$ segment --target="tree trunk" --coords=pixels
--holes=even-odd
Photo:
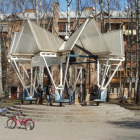
[[[129,95],[129,99],[133,98],[132,97],[132,77],[133,63],[133,13],[132,8],[133,10],[132,0],[131,1],[131,36],[130,45],[131,49],[130,60],[130,76],[129,85],[129,89],[128,93]]]
[[[138,66],[139,50],[138,49],[139,45],[138,47],[139,44],[138,43],[139,40],[138,35],[138,10],[137,12],[138,8],[138,0],[136,0],[136,24],[137,36],[136,34],[137,40],[137,44],[136,42],[137,46],[136,44],[137,48],[136,53],[136,69],[135,82],[135,92],[134,99],[136,104],[137,102],[137,91],[138,87],[137,89],[139,79],[138,74],[139,73]]]
[[[109,29],[109,33],[111,31],[111,27],[110,16],[110,0],[108,0],[108,15]],[[109,84],[107,90],[107,102],[111,101],[110,100],[110,96],[111,84]],[[108,79],[110,79],[111,75],[111,68],[109,68],[108,73]]]

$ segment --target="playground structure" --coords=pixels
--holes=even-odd
[[[106,101],[106,89],[108,85],[113,77],[115,73],[124,60],[124,50],[123,37],[122,30],[119,30],[103,34],[102,35],[94,19],[92,18],[87,18],[83,24],[71,35],[67,41],[63,41],[62,39],[47,31],[35,23],[29,20],[24,21],[24,22],[19,33],[15,33],[12,42],[9,52],[7,57],[9,62],[12,66],[18,77],[22,85],[24,90],[26,90],[28,95],[29,95],[29,99],[33,100],[34,94],[36,91],[36,85],[40,84],[43,78],[42,73],[44,67],[46,67],[53,85],[55,89],[55,93],[60,96],[56,99],[60,101],[65,102],[63,96],[65,85],[69,86],[67,79],[68,68],[71,63],[69,61],[72,56],[76,59],[76,62],[72,63],[77,65],[87,63],[86,58],[93,58],[97,64],[97,85],[99,86],[101,93],[100,99],[96,99],[95,101]],[[50,71],[50,67],[53,67],[55,65],[59,65],[59,71],[60,73],[59,84],[55,83],[52,72]],[[117,66],[111,76],[105,84],[106,75],[109,69],[112,65]],[[27,86],[25,83],[25,80],[20,71],[19,67],[23,67],[22,68],[30,81],[30,85]],[[101,64],[105,66],[103,75],[101,80],[99,74],[99,65]],[[82,73],[82,67],[81,67],[78,75],[75,81],[74,86],[74,90],[75,90],[78,79]],[[31,70],[31,75],[30,79],[25,66],[30,66]],[[37,67],[40,67],[40,70],[38,72]],[[33,67],[36,70],[33,74]],[[74,54],[71,54],[72,49],[74,52]],[[19,62],[19,65],[16,63]]]

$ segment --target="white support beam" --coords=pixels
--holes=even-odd
[[[50,71],[47,63],[44,55],[42,55],[44,61],[49,74],[52,81],[52,83],[56,90],[56,86],[51,73]]]
[[[14,62],[10,62],[13,68],[19,79],[23,87],[25,87],[25,86],[19,74],[18,73],[18,72],[15,67],[13,63]]]
[[[21,79],[25,86],[24,80],[21,74],[19,69],[15,60],[14,59],[14,63],[16,67],[18,73]]]
[[[67,59],[66,68],[65,72],[64,79],[63,87],[65,87],[65,84],[67,73],[69,62],[70,56],[68,56]]]
[[[110,67],[110,65],[108,65],[107,67],[106,76]]]
[[[62,75],[63,71],[62,62],[62,58],[60,58],[60,84],[61,88],[63,85],[62,85],[63,73]]]
[[[23,69],[26,74],[26,75],[28,78],[29,80],[29,76],[27,72],[27,71],[23,65],[21,63],[21,65]]]
[[[10,61],[11,64],[19,79],[23,87],[24,90],[25,88],[28,94],[29,94],[28,90],[27,90],[27,86],[25,84],[24,80],[22,76],[18,70],[19,70],[17,66],[16,68],[13,63],[15,62]]]
[[[78,75],[74,84],[74,90],[75,92],[77,81],[78,83],[78,80],[82,70],[82,67],[79,71]]]
[[[108,65],[109,59],[109,56],[106,61],[106,65],[105,68],[102,79],[101,86],[101,90],[104,84],[106,75],[105,76]]]
[[[34,82],[33,86],[34,84],[34,88],[36,84],[37,72],[37,66],[35,69]]]
[[[113,73],[108,81],[105,86],[104,89],[107,88],[107,87],[115,74],[119,67],[122,63],[123,60],[120,60],[120,61]]]
[[[33,80],[33,68],[31,66],[31,84],[30,91],[30,95],[34,96],[33,95],[33,87],[32,89],[33,82],[32,84]]]
[[[97,58],[97,83],[99,87],[99,60]]]

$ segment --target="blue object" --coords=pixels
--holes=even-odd
[[[24,100],[30,101],[34,101],[38,99],[36,98],[30,98],[28,93],[26,89],[24,89]]]
[[[60,98],[60,96],[57,90],[55,90],[55,102],[59,103],[68,102],[70,101],[68,99],[64,99],[64,90],[62,93],[62,98]]]
[[[36,91],[34,89],[34,98],[37,98],[38,96]]]
[[[103,102],[106,101],[106,90],[101,90],[100,92],[99,99],[95,99],[92,101],[99,101]]]

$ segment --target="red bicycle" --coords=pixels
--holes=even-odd
[[[25,115],[26,116],[28,115],[22,114],[22,110],[20,108],[19,112],[15,112],[10,115],[9,116],[10,119],[7,120],[7,127],[11,129],[14,129],[16,126],[18,121],[21,125],[24,125],[26,129],[33,130],[33,129],[35,125],[35,123],[33,119],[25,119]],[[24,116],[22,120],[21,121],[18,117],[19,113],[23,116]]]

